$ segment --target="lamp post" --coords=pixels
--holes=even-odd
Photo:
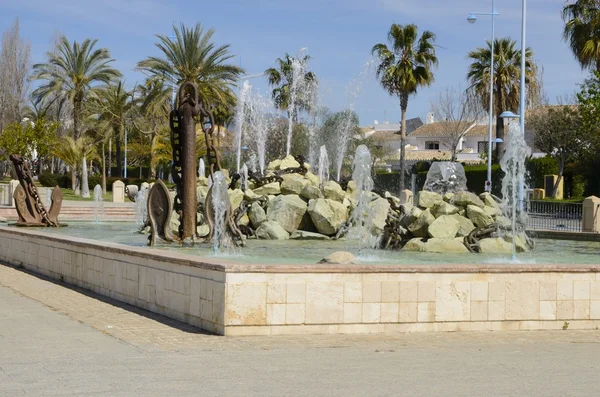
[[[470,12],[467,21],[473,25],[477,20],[477,15],[487,15],[491,16],[492,22],[491,45],[490,72],[490,76],[489,111],[489,120],[488,143],[488,159],[487,180],[485,190],[491,193],[492,187],[491,183],[492,179],[492,146],[493,124],[493,98],[494,76],[494,51],[495,29],[495,16],[499,15],[495,9],[495,0],[492,0],[492,13],[478,13]]]

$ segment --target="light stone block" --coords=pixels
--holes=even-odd
[[[381,303],[381,282],[364,282],[363,285],[363,294],[362,298],[364,303]]]
[[[505,283],[504,281],[500,281],[498,282],[490,282],[488,286],[489,290],[489,300],[492,301],[504,301],[506,298],[506,288]]]
[[[306,283],[288,283],[287,286],[287,304],[294,303],[300,303],[304,304],[306,301]]]
[[[592,300],[590,303],[590,318],[595,320],[599,320],[600,318],[600,300]]]
[[[540,301],[540,320],[556,320],[557,318],[557,305],[556,301]]]
[[[418,302],[432,302],[436,301],[436,282],[418,282]]]
[[[363,287],[362,283],[344,283],[344,302],[351,303],[362,303]]]
[[[211,321],[213,316],[213,302],[208,300],[202,299],[200,301],[200,318],[203,320],[207,321]]]
[[[380,321],[384,323],[397,323],[399,316],[399,303],[381,303],[381,316]]]
[[[418,309],[417,318],[418,322],[433,322],[435,319],[435,312],[436,310],[434,302],[418,302]]]
[[[506,282],[506,305],[505,307],[507,320],[539,320],[539,283],[534,281],[529,282]]]
[[[590,298],[591,300],[600,301],[600,281],[592,281],[590,284]]]
[[[471,301],[483,301],[488,302],[488,282],[472,282],[471,284],[470,291]],[[487,307],[486,309],[486,315],[487,313]]]
[[[344,303],[344,323],[362,323],[362,303]]]
[[[232,284],[228,285],[226,301],[225,325],[265,325],[267,320],[266,311],[266,301],[267,287],[266,283],[245,283],[243,284]]]
[[[574,305],[573,301],[568,301],[561,300],[557,301],[557,319],[560,320],[569,320],[573,319],[574,313]]]
[[[381,303],[362,303],[362,323],[379,323],[381,320]]]
[[[286,304],[286,296],[287,284],[279,284],[267,283],[267,304]]]
[[[400,302],[418,302],[418,286],[417,282],[400,282]]]
[[[562,301],[572,301],[574,297],[573,281],[567,280],[562,280],[557,282],[557,300]]]
[[[470,317],[470,283],[466,282],[437,283],[436,296],[436,313],[435,317],[436,321],[468,321]]]
[[[343,323],[344,295],[344,283],[306,283],[306,324],[324,324]]]
[[[557,301],[557,283],[553,281],[541,281],[540,284],[540,295],[539,299],[542,301]]]
[[[401,302],[399,306],[399,322],[412,323],[417,323],[417,308],[418,302]]]
[[[573,296],[575,300],[589,300],[590,298],[590,282],[588,281],[574,281],[574,291]]]
[[[488,301],[488,321],[501,321],[505,320],[506,316],[505,311],[505,301]]]
[[[471,311],[470,316],[471,321],[488,321],[488,301],[472,301],[470,304]]]
[[[397,282],[382,282],[381,287],[382,288],[381,295],[381,301],[385,303],[398,303],[400,300],[400,284]]]
[[[287,304],[286,311],[286,319],[285,323],[288,325],[304,324],[305,320],[305,304]]]
[[[579,320],[589,320],[590,318],[590,301],[584,301],[586,300],[582,301],[574,301],[574,313],[573,318]]]
[[[267,304],[267,323],[270,325],[281,325],[286,324],[286,304]]]

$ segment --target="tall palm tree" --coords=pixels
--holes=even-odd
[[[520,88],[520,79],[521,51],[516,49],[516,42],[508,38],[499,38],[494,41],[494,65],[493,88],[494,110],[496,117],[496,137],[504,140],[504,120],[499,117],[502,112],[508,110],[515,112],[519,110]],[[491,44],[488,40],[486,48],[479,48],[468,53],[468,59],[472,60],[467,76],[470,85],[468,89],[473,91],[481,100],[481,105],[485,108],[489,103],[490,86],[489,88],[490,76]],[[533,58],[534,54],[531,48],[526,48],[526,73],[527,97],[529,101],[539,95],[538,68]],[[499,143],[496,147],[496,154],[499,159],[504,151],[504,143]]]
[[[210,28],[206,33],[198,22],[194,28],[186,28],[183,24],[178,28],[174,26],[175,39],[162,35],[157,35],[158,42],[155,46],[163,53],[163,57],[150,57],[138,63],[137,68],[142,71],[149,73],[152,77],[163,79],[173,84],[179,85],[185,82],[191,82],[197,84],[199,97],[205,105],[211,104],[216,106],[228,103],[236,98],[232,90],[243,71],[240,67],[227,63],[234,57],[229,51],[229,45],[216,46],[211,40],[215,30]]]
[[[116,149],[116,161],[117,175],[120,176],[122,171],[121,164],[122,157],[121,144],[121,140],[129,113],[134,105],[132,98],[132,93],[126,90],[122,81],[99,88],[95,93],[90,104],[91,111],[104,126],[100,128],[111,128],[115,139]]]
[[[99,82],[107,83],[121,76],[120,72],[109,65],[113,61],[107,48],[94,49],[97,40],[86,39],[81,44],[75,41],[71,44],[63,35],[59,40],[56,50],[47,54],[47,62],[33,65],[33,79],[44,80],[46,81],[32,93],[37,102],[47,98],[56,97],[68,99],[72,103],[73,109],[73,135],[76,140],[83,134],[82,125],[83,105],[94,84]]]
[[[562,11],[562,16],[565,23],[563,34],[565,41],[567,41],[575,57],[584,69],[591,68],[600,71],[600,0],[577,0],[571,3],[566,3]]]
[[[83,165],[87,159],[96,159],[97,157],[96,149],[91,138],[87,136],[83,136],[77,139],[75,139],[69,136],[64,136],[59,140],[54,149],[53,154],[60,159],[71,168],[72,175],[76,175],[76,182],[72,187],[76,195],[80,195],[81,183],[79,178],[82,177]]]
[[[299,70],[304,72],[299,80],[300,86],[309,87],[316,83],[316,77],[314,73],[306,70],[306,65],[310,59],[310,55],[306,55],[301,58],[295,58],[286,53],[284,57],[276,60],[277,68],[268,68],[264,73],[267,77],[269,84],[274,87],[272,91],[272,96],[275,106],[281,110],[287,111],[288,117],[297,120],[298,114],[298,110],[309,110],[310,100],[305,89],[297,91],[296,105],[294,110],[289,109],[291,98],[291,90],[294,78],[294,64],[297,64]],[[293,110],[294,114],[290,114]]]
[[[419,88],[431,85],[434,80],[433,69],[438,63],[434,46],[435,34],[430,31],[424,31],[419,38],[418,33],[418,27],[413,24],[406,25],[392,24],[388,34],[388,40],[390,47],[383,43],[377,44],[372,48],[372,53],[378,57],[380,62],[377,67],[376,74],[382,86],[390,95],[398,96],[400,100],[401,119],[400,189],[405,189],[405,152],[406,130],[406,115],[409,97],[417,92]]]

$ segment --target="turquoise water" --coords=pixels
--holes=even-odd
[[[511,260],[510,255],[486,254],[444,254],[375,250],[364,250],[359,257],[362,264],[391,264],[434,265],[439,264],[489,264],[506,263],[541,264],[600,264],[600,242],[570,241],[563,240],[537,239],[534,253],[519,254],[516,262]],[[347,250],[342,241],[292,240],[279,241],[261,240],[247,240],[247,246],[218,256],[245,263],[275,264],[280,263],[313,264],[334,251]],[[122,223],[108,224],[80,223],[70,223],[68,227],[56,229],[36,229],[48,233],[141,247],[147,246],[147,235],[138,233],[135,224]],[[181,247],[176,244],[159,242],[155,248],[180,252],[201,257],[214,257],[211,244],[201,243],[193,247]]]

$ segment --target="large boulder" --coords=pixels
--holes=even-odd
[[[310,181],[313,186],[319,186],[320,180],[319,182],[319,177],[309,171],[305,173],[305,178]]]
[[[297,230],[291,234],[290,239],[307,240],[328,240],[331,238],[327,236],[319,233],[317,233],[311,232],[303,230]]]
[[[284,159],[283,158],[279,164],[279,170],[283,170],[291,168],[299,168],[300,164],[292,155],[288,155]]]
[[[345,193],[339,184],[333,181],[327,181],[323,186],[323,192],[326,199],[334,200],[342,203],[345,197]]]
[[[231,190],[228,190],[229,197],[232,208],[234,210],[238,208],[242,202],[244,198],[244,193],[241,189],[237,189],[233,190],[229,189]]]
[[[452,202],[456,205],[466,207],[470,205],[476,206],[482,208],[484,207],[484,203],[476,194],[466,191],[459,191],[461,192],[456,192],[452,198]]]
[[[442,215],[429,225],[428,231],[428,235],[433,238],[446,239],[454,239],[456,236],[459,228],[459,224],[457,220],[453,216],[449,215]]]
[[[280,169],[281,161],[283,160],[277,159],[268,163],[267,168],[267,170],[278,170]]]
[[[442,202],[435,206],[431,209],[431,213],[437,218],[443,215],[450,215],[457,214],[459,210],[458,208],[444,201],[442,201]]]
[[[372,233],[377,234],[382,233],[386,224],[388,213],[390,208],[390,204],[387,199],[379,198],[368,204],[372,211],[372,223],[373,227],[371,231]]]
[[[203,176],[197,179],[197,186],[208,186],[208,178]]]
[[[273,183],[266,184],[254,190],[254,193],[260,196],[267,195],[279,195],[281,192],[280,183],[278,182],[271,182]]]
[[[503,238],[498,237],[496,238],[489,238],[483,239],[479,241],[480,252],[484,253],[509,254],[512,253],[512,244],[504,240]]]
[[[533,246],[529,244],[529,241],[524,234],[517,234],[515,238],[515,245],[516,251],[520,253],[525,252],[530,252],[533,247]],[[512,234],[506,234],[505,239],[508,243],[512,245],[513,238]]]
[[[457,221],[458,225],[457,237],[462,237],[467,236],[474,228],[475,230],[475,226],[471,220],[462,216],[458,214],[454,214],[456,215],[450,215]]]
[[[426,242],[424,239],[420,238],[413,238],[406,243],[402,250],[404,251],[417,252],[424,252],[425,250],[425,246]]]
[[[278,223],[275,221],[269,220],[264,222],[260,225],[256,231],[256,235],[258,239],[281,240],[285,240],[289,239],[289,233]]]
[[[469,251],[464,244],[460,241],[454,239],[450,239],[430,238],[424,245],[424,252],[443,253],[469,253]]]
[[[418,197],[418,206],[424,208],[431,208],[441,203],[442,201],[442,196],[438,193],[427,191],[420,191]]]
[[[256,202],[254,202],[250,207],[248,214],[250,221],[255,228],[259,226],[268,219],[265,212],[263,208]]]
[[[500,209],[500,205],[499,204],[493,197],[490,193],[485,192],[485,193],[480,194],[480,199],[484,202],[485,206],[487,206]]]
[[[343,204],[333,200],[325,199],[315,199],[309,201],[308,208],[308,213],[314,225],[319,233],[327,235],[334,235],[342,224],[348,220],[348,210]]]
[[[202,204],[206,203],[205,202],[206,197],[208,193],[209,188],[206,186],[200,186],[196,188],[197,197],[197,201]]]
[[[300,195],[303,189],[311,185],[309,180],[305,179],[300,175],[295,174],[291,174],[289,178],[285,178],[281,184],[281,193],[285,195],[286,194],[291,194]]]
[[[408,226],[408,230],[412,233],[414,237],[428,237],[428,231],[429,225],[435,221],[435,217],[431,213],[429,209],[421,212],[419,217],[412,223]]]
[[[281,195],[269,202],[267,209],[267,219],[270,220],[276,221],[289,233],[299,229],[307,209],[307,203],[297,195]]]
[[[312,185],[309,185],[304,187],[300,193],[300,196],[308,200],[320,198],[323,198],[323,195],[320,189],[316,186]]]
[[[244,192],[244,199],[249,200],[247,201],[255,200],[261,197],[262,196],[257,195],[254,191],[250,189],[246,189]]]
[[[338,251],[329,255],[322,259],[319,263],[328,264],[354,264],[359,263],[357,259],[352,253],[344,251]]]
[[[198,236],[203,237],[207,237],[210,232],[210,228],[208,224],[203,224],[198,226],[197,227],[197,232]]]
[[[502,212],[500,208],[497,208],[489,206],[484,206],[483,208],[484,212],[493,217],[502,215]]]
[[[411,224],[417,220],[423,211],[416,206],[408,207],[410,206],[405,206],[406,215],[402,218],[401,225],[405,227],[407,227]]]
[[[467,215],[469,219],[473,222],[475,226],[480,227],[486,227],[495,222],[492,216],[488,214],[481,208],[477,206],[471,205],[467,205]]]
[[[502,228],[511,228],[512,226],[512,221],[508,218],[504,216],[500,215],[495,217],[495,222]]]

